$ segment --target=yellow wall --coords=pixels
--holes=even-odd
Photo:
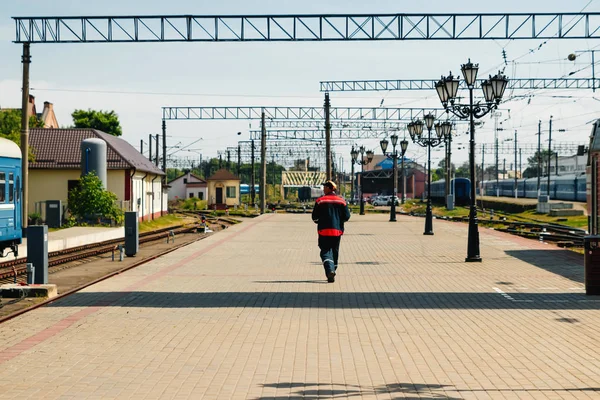
[[[208,181],[208,204],[214,204],[216,201],[216,187],[223,187],[223,199],[228,206],[234,206],[235,204],[239,204],[239,200],[240,180],[226,180],[224,181]],[[236,187],[236,194],[235,198],[226,198],[227,193],[226,186],[232,186]]]
[[[29,169],[29,193],[28,214],[35,212],[35,203],[47,200],[61,200],[65,205],[68,198],[68,180],[76,180],[80,178],[80,171],[73,169],[54,170],[38,169]],[[107,174],[107,189],[117,195],[118,200],[124,200],[125,170],[109,170]]]

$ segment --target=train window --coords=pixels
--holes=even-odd
[[[17,174],[16,181],[16,202],[19,202],[20,200],[20,180],[18,175]]]
[[[9,193],[9,202],[13,202],[14,200],[14,177],[13,173],[9,173],[8,187]]]
[[[0,172],[0,202],[4,203],[5,201],[5,195],[6,187],[5,178],[5,174],[4,172]]]

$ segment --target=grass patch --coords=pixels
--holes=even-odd
[[[139,224],[139,231],[140,233],[168,227],[180,225],[188,223],[192,223],[198,221],[195,218],[181,215],[179,214],[169,214],[150,221],[144,221]]]
[[[503,212],[495,210],[494,214],[494,218],[505,217],[506,221],[513,222],[549,223],[577,228],[587,228],[588,222],[588,217],[584,215],[578,216],[557,217],[546,214],[540,214],[533,210],[527,210],[522,212],[514,213]],[[433,216],[458,217],[468,217],[469,213],[469,207],[461,207],[457,206],[454,210],[447,210],[445,207],[433,205]],[[411,212],[419,214],[424,214],[426,210],[426,203],[419,200],[408,200],[403,207],[405,212]],[[478,216],[480,223],[490,218],[489,210],[485,212],[478,210]],[[488,224],[487,220],[485,223]]]

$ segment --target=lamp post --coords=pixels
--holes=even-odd
[[[408,141],[404,139],[400,142],[401,150],[401,158],[402,156],[401,162],[402,168],[403,186],[401,202],[403,204],[405,203],[406,195],[406,180],[404,160],[406,151],[407,150],[408,142]]]
[[[447,112],[451,112],[459,118],[464,119],[470,118],[470,152],[469,156],[471,185],[468,239],[468,245],[466,262],[481,262],[479,241],[475,191],[476,182],[475,175],[475,129],[474,118],[480,118],[498,107],[508,83],[508,79],[500,73],[484,81],[481,85],[485,101],[474,104],[473,94],[474,84],[477,78],[478,64],[472,64],[469,59],[468,63],[461,66],[461,70],[469,91],[469,104],[461,104],[456,101],[459,84],[459,79],[453,77],[451,73],[448,77],[444,77],[435,84],[437,93],[443,106]]]
[[[358,150],[353,147],[351,153],[352,159],[352,163],[355,163],[361,165],[361,182],[358,189],[358,193],[360,197],[360,215],[364,215],[364,200],[362,190],[362,176],[364,172],[364,165],[368,164],[372,161],[374,154],[372,150],[366,150],[367,160],[364,159],[365,149],[363,145]],[[360,151],[361,157],[358,161],[358,154]]]
[[[435,124],[436,138],[431,138],[431,131],[434,126],[435,118],[433,114],[430,113],[424,116],[425,123],[419,119],[408,124],[408,128],[410,136],[413,142],[423,147],[426,147],[428,151],[428,168],[427,181],[428,191],[424,235],[433,235],[431,196],[431,148],[438,146],[444,142],[444,131],[441,123]],[[428,132],[427,138],[423,137],[423,127],[424,123]]]
[[[397,187],[398,174],[397,167],[397,162],[398,154],[396,150],[396,146],[398,142],[398,135],[394,134],[390,136],[390,138],[393,149],[391,153],[386,153],[387,149],[389,143],[387,139],[381,139],[380,144],[383,154],[389,157],[391,156],[393,161],[393,180],[392,191],[393,195],[391,199],[390,219],[388,220],[391,222],[396,222],[396,209]],[[404,140],[401,142],[402,150],[402,156],[404,156],[408,142]],[[404,197],[404,190],[403,195]]]

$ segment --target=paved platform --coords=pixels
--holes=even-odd
[[[73,227],[54,231],[48,233],[48,251],[51,252],[84,245],[92,243],[100,242],[124,237],[124,227],[111,228],[103,227]],[[27,254],[27,238],[23,238],[23,242],[19,247],[19,258],[26,258]]]
[[[235,226],[213,236],[0,325],[0,399],[42,398],[47,399],[281,399],[396,398],[423,399],[599,399],[600,391],[600,297],[584,296],[582,257],[560,248],[480,228],[482,263],[465,263],[467,224],[434,220],[435,236],[422,236],[424,219],[399,216],[397,223],[387,223],[387,215],[353,215],[342,242],[339,274],[334,284],[327,284],[318,255],[315,227],[308,214],[268,214]]]

